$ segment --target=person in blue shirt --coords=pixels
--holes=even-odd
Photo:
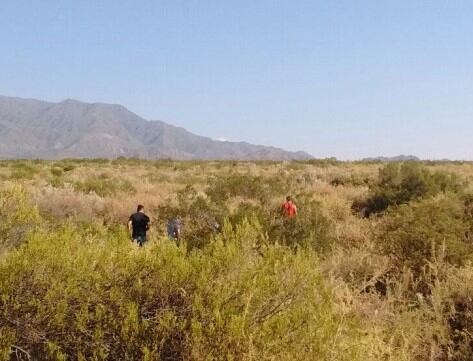
[[[178,216],[169,221],[167,225],[167,229],[168,237],[172,240],[174,240],[177,244],[178,245],[180,244],[182,229],[182,222],[181,218]]]

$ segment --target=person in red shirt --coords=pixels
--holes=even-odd
[[[291,196],[287,196],[286,198],[286,202],[282,204],[281,208],[281,212],[283,215],[284,216],[288,218],[292,218],[296,216],[297,214],[297,207],[294,203]]]

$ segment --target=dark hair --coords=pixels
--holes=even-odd
[[[144,208],[144,206],[140,204],[140,205],[137,206],[137,212],[139,212],[143,210]]]
[[[288,202],[291,201],[292,201],[292,197],[291,196],[287,196],[286,199]]]

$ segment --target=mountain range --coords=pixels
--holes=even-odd
[[[389,157],[383,157],[385,156],[366,158],[362,159],[362,161],[368,162],[372,161],[377,162],[399,162],[416,161],[420,161],[421,159],[416,156],[412,155],[397,155],[399,156]]]
[[[36,100],[0,96],[0,158],[34,158],[49,159],[72,158],[102,158],[135,157],[153,159],[161,159],[166,158],[186,160],[197,159],[226,160],[304,160],[312,158],[307,152],[291,152],[278,148],[251,144],[244,142],[236,142],[220,141],[194,134],[182,128],[171,125],[161,121],[152,121],[144,119],[120,105],[97,103],[86,103],[70,99],[55,103]]]

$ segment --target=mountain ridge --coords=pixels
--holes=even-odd
[[[48,159],[71,158],[115,158],[120,156],[158,159],[165,158],[188,160],[196,159],[213,160],[301,160],[313,158],[306,152],[290,152],[277,147],[256,145],[245,142],[220,141],[192,133],[183,128],[172,125],[159,120],[146,120],[119,104],[95,103],[87,103],[72,99],[66,99],[57,103],[25,98],[0,96],[0,158],[39,158]]]
[[[397,162],[416,161],[421,161],[421,159],[416,156],[412,155],[407,155],[401,154],[401,155],[389,157],[385,156],[363,158],[362,161],[369,162]]]

